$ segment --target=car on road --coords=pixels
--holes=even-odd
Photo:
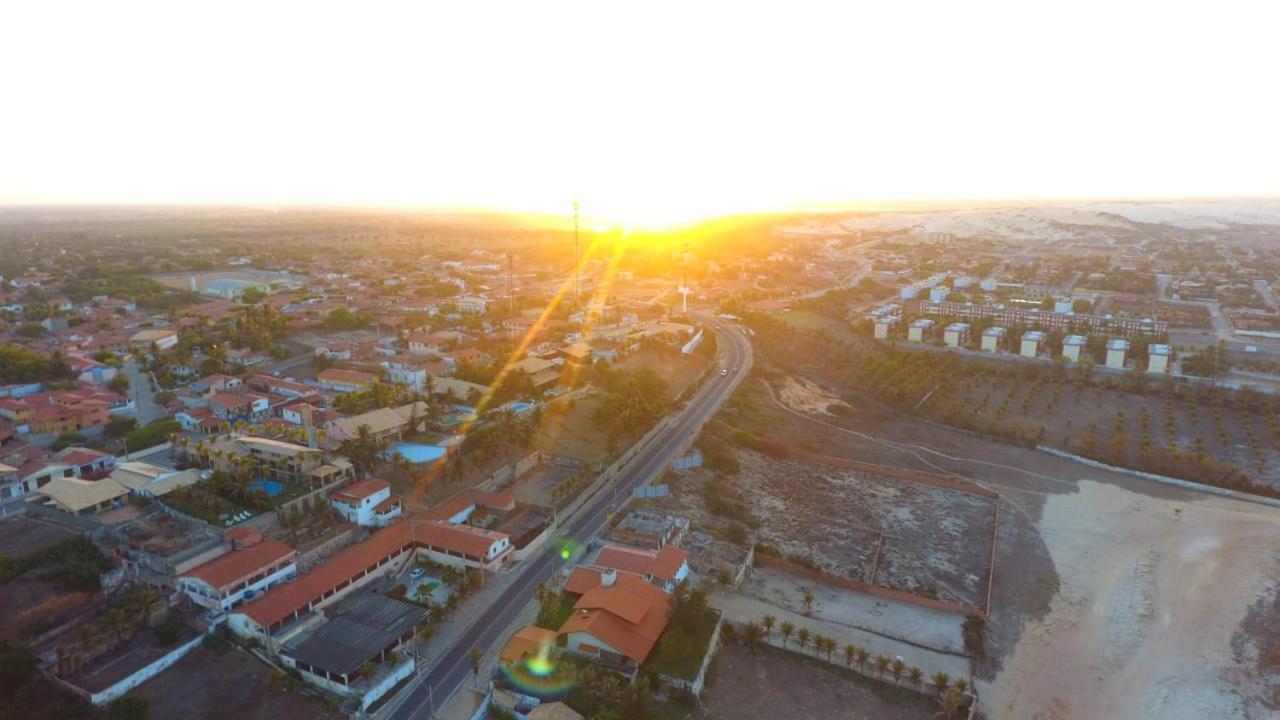
[[[409,572],[409,577],[415,579],[422,577],[425,573],[424,569],[420,567],[415,567]]]
[[[721,369],[720,374],[722,376],[726,376],[728,373],[728,369]]]

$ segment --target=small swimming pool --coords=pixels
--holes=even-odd
[[[280,493],[283,489],[283,485],[278,481],[263,479],[253,480],[249,485],[249,489],[261,491],[269,497],[274,497]]]
[[[433,445],[406,443],[395,443],[387,450],[387,454],[396,454],[415,464],[425,463],[434,461],[444,456],[446,452],[444,448]]]

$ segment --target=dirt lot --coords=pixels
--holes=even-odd
[[[283,689],[268,682],[269,667],[247,653],[230,649],[220,654],[202,647],[196,649],[172,667],[140,686],[131,695],[145,698],[151,703],[151,718],[189,718],[196,720],[335,720],[344,717],[339,713],[328,710],[319,699]]]
[[[652,370],[667,383],[669,398],[675,398],[690,383],[702,373],[709,361],[704,356],[697,354],[683,355],[677,350],[666,348],[644,348],[624,358],[616,364],[618,368],[631,371],[646,367]]]
[[[0,556],[17,558],[28,556],[60,542],[74,538],[78,535],[75,531],[41,520],[24,516],[16,516],[0,521]]]
[[[776,402],[757,376],[734,402],[740,421],[754,428],[769,428],[776,440],[792,448],[816,445],[826,455],[955,475],[1001,492],[1002,507],[992,608],[985,635],[987,656],[975,663],[975,676],[987,717],[1012,719],[1269,717],[1280,675],[1264,651],[1280,644],[1280,625],[1260,620],[1274,595],[1280,560],[1280,509],[1251,502],[1231,500],[1063,460],[1035,450],[895,413],[860,400],[838,417],[793,412]]]
[[[719,652],[709,688],[704,694],[703,699],[709,718],[716,720],[738,720],[742,718],[774,718],[792,720],[926,720],[933,717],[936,709],[932,703],[917,693],[868,680],[856,674],[813,659],[763,646],[754,654],[732,642],[725,642]]]
[[[775,460],[750,451],[738,454],[744,471],[736,483],[763,522],[758,539],[777,547],[784,553],[811,557],[820,567],[833,574],[978,608],[985,602],[994,510],[992,500],[967,493],[796,460]]]
[[[552,489],[575,473],[576,468],[552,464],[544,464],[535,468],[517,481],[514,487],[508,487],[500,491],[513,494],[518,502],[546,507],[550,507],[555,503],[551,493]]]
[[[855,338],[856,334],[848,323],[842,323],[824,315],[806,310],[792,310],[787,312],[776,315],[777,318],[795,329],[808,332],[826,332],[836,339],[844,341],[851,341]]]
[[[593,417],[603,400],[603,395],[598,394],[571,401],[556,401],[544,407],[542,423],[535,442],[538,448],[550,453],[592,462],[603,462],[607,460],[607,437]]]

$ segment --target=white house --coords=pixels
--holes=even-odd
[[[227,611],[244,601],[251,600],[273,586],[297,578],[297,551],[280,541],[265,540],[249,546],[231,551],[188,571],[178,578],[177,587],[196,604],[209,609]]]
[[[427,374],[425,369],[418,366],[406,364],[388,362],[383,364],[386,371],[387,380],[392,383],[405,386],[420,393],[425,391]]]
[[[1172,351],[1171,346],[1164,344],[1153,344],[1149,346],[1148,371],[1149,373],[1163,374],[1169,372],[1169,361]]]
[[[896,316],[877,317],[874,322],[874,337],[877,339],[887,339],[891,330],[898,324],[899,320]]]
[[[992,326],[983,331],[982,335],[981,346],[983,351],[992,352],[996,352],[1002,349],[1006,332],[1004,327]]]
[[[1129,345],[1128,341],[1122,338],[1114,338],[1108,341],[1107,346],[1106,367],[1116,369],[1124,369],[1126,361],[1126,356]]]
[[[922,318],[914,321],[910,324],[908,332],[908,340],[911,342],[925,342],[931,337],[934,324],[933,320],[926,318]]]
[[[1064,339],[1063,346],[1063,355],[1073,362],[1080,362],[1082,350],[1087,343],[1087,339],[1083,336],[1079,335],[1069,335]]]
[[[348,521],[362,526],[383,527],[402,514],[402,504],[400,498],[392,494],[390,485],[381,479],[368,479],[351,484],[333,493],[330,497],[330,504]]]
[[[1043,331],[1032,330],[1024,333],[1021,339],[1021,343],[1020,354],[1025,357],[1035,357],[1039,354],[1040,344],[1046,339],[1046,335]]]
[[[960,347],[968,342],[970,324],[959,322],[948,324],[944,331],[944,342],[947,347]]]

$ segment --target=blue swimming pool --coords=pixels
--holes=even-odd
[[[406,443],[395,443],[387,450],[388,454],[396,454],[415,464],[425,463],[434,461],[444,456],[446,452],[444,448],[433,445]]]
[[[283,485],[279,482],[273,480],[259,479],[251,482],[248,487],[252,490],[258,490],[263,492],[269,497],[273,497],[279,494],[283,489]]]

